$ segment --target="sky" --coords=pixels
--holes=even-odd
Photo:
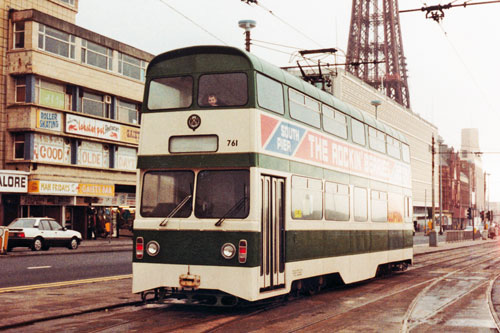
[[[258,0],[259,6],[236,0],[80,0],[75,24],[156,55],[174,49],[195,45],[228,45],[244,48],[244,31],[238,27],[238,21],[248,19],[257,21],[257,25],[252,31],[252,53],[278,66],[293,66],[298,58],[292,54],[298,49],[310,49],[334,47],[346,53],[352,4],[352,0]],[[483,153],[483,170],[490,174],[488,181],[490,188],[489,195],[491,201],[500,201],[500,87],[498,83],[500,76],[500,3],[496,3],[447,9],[441,24],[426,18],[424,12],[400,13],[400,19],[404,52],[407,62],[411,110],[438,127],[439,134],[448,145],[460,150],[461,128],[478,128],[480,149]],[[403,0],[399,2],[399,10],[422,8],[425,4],[423,0]],[[445,4],[454,1],[426,0],[427,5]],[[455,0],[454,4],[461,4],[466,0]]]

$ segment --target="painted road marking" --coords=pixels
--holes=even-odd
[[[127,279],[132,278],[132,273],[127,275],[122,275],[105,277],[85,279],[80,280],[66,281],[50,283],[32,285],[12,287],[0,288],[0,294],[2,293],[20,291],[57,287],[74,285],[91,283],[102,282],[117,280]]]
[[[53,267],[51,266],[35,266],[33,267],[27,267],[28,270],[39,269],[45,269]]]

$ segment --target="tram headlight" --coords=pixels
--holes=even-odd
[[[229,243],[226,243],[222,246],[221,251],[221,255],[226,259],[231,259],[235,256],[236,252],[236,248],[233,244]]]
[[[146,252],[147,252],[149,256],[155,256],[159,253],[160,247],[160,245],[155,241],[151,241],[147,243],[146,248]]]

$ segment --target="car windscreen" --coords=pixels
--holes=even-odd
[[[11,228],[33,228],[36,220],[34,219],[28,219],[20,218],[22,219],[17,219],[10,223],[8,227]]]

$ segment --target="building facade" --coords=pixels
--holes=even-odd
[[[116,220],[117,207],[123,207],[130,214],[122,214],[118,222],[131,223],[130,216],[135,205],[136,163],[140,121],[139,112],[143,94],[146,67],[153,55],[75,25],[75,17],[78,11],[78,0],[0,0],[1,31],[0,40],[2,52],[0,58],[2,73],[0,84],[0,149],[1,170],[13,184],[20,184],[16,191],[7,191],[0,185],[1,202],[0,225],[7,225],[14,217],[35,216],[49,216],[80,232],[86,237],[89,218],[92,214],[98,222],[104,217]]]

